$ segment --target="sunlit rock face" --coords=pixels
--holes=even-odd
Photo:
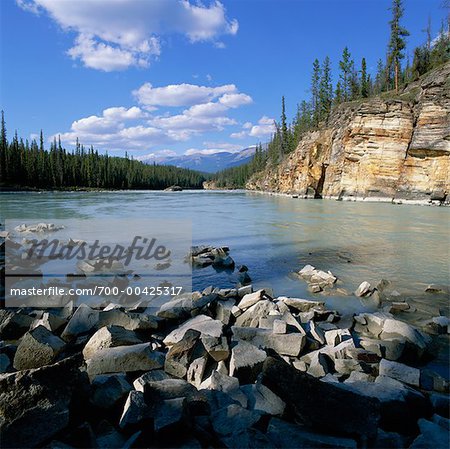
[[[333,111],[327,122],[322,124],[318,131],[308,133],[300,142],[296,150],[276,169],[271,168],[254,176],[248,183],[247,188],[297,194],[308,197],[369,198],[427,200],[439,198],[450,192],[450,62],[442,67],[431,72],[420,80],[410,84],[396,99],[388,98],[388,93],[373,99],[342,104]]]

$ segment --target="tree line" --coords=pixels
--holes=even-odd
[[[207,179],[205,175],[196,171],[170,166],[152,164],[148,165],[128,157],[112,157],[107,154],[100,154],[92,146],[87,149],[77,141],[74,151],[68,151],[62,147],[60,139],[54,139],[47,151],[44,147],[44,137],[41,130],[39,143],[34,139],[30,142],[18,137],[16,132],[12,140],[8,142],[4,114],[2,110],[0,145],[0,178],[2,188],[21,187],[52,189],[69,189],[74,187],[108,189],[162,189],[174,185],[178,185],[184,188],[202,188],[203,182]]]
[[[392,0],[391,12],[392,16],[389,22],[390,34],[385,61],[378,60],[376,73],[374,78],[368,71],[366,58],[362,57],[358,68],[348,47],[344,48],[338,65],[339,69],[337,81],[333,84],[333,80],[330,57],[326,56],[322,61],[315,59],[313,63],[310,89],[311,95],[309,101],[303,100],[297,107],[297,111],[291,123],[287,122],[284,95],[281,101],[281,111],[280,120],[274,123],[275,130],[264,151],[255,153],[254,159],[244,166],[236,167],[219,172],[216,176],[217,184],[222,187],[244,187],[247,180],[255,173],[262,170],[268,164],[275,166],[288,154],[294,150],[305,133],[318,128],[327,120],[332,110],[342,103],[361,100],[387,92],[398,94],[401,88],[431,70],[450,60],[450,16],[446,28],[443,22],[436,38],[432,41],[432,32],[430,18],[426,29],[427,41],[415,49],[412,65],[408,57],[404,65],[406,42],[409,32],[400,24],[404,11],[402,0]]]

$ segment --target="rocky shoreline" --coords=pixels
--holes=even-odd
[[[450,207],[450,197],[445,196],[445,199],[406,199],[390,197],[374,197],[344,196],[337,196],[330,195],[324,196],[321,199],[350,202],[387,203],[397,205],[429,206],[433,206]],[[271,196],[277,196],[298,199],[309,199],[307,200],[316,199],[314,196],[303,195],[293,192],[288,193],[269,190],[248,189],[244,190],[249,193],[261,194]]]
[[[52,309],[0,309],[1,368],[0,395],[1,442],[3,448],[26,447],[66,448],[77,447],[118,448],[156,447],[209,448],[448,448],[449,414],[449,382],[441,376],[422,367],[433,355],[434,338],[450,331],[447,316],[436,316],[420,329],[397,318],[397,313],[405,309],[407,303],[389,300],[383,294],[384,282],[373,288],[363,281],[355,296],[376,298],[380,310],[344,318],[337,310],[329,310],[322,301],[276,296],[267,290],[254,291],[251,285],[222,289],[213,287],[176,297],[153,312],[140,303],[129,309],[112,302],[96,310],[84,304]],[[337,277],[307,265],[297,274],[315,289],[333,288]],[[213,249],[206,247],[190,254],[200,265],[212,263],[234,264],[226,248]]]

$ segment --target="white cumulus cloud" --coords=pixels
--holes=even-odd
[[[40,15],[45,12],[64,30],[77,33],[74,44],[67,52],[73,59],[80,60],[86,67],[106,71],[124,70],[132,66],[147,67],[151,59],[160,55],[161,49],[161,36],[173,34],[184,35],[191,43],[210,41],[220,46],[219,36],[236,34],[239,27],[237,20],[227,18],[224,6],[218,0],[206,5],[199,2],[194,4],[187,0],[20,0],[16,0],[17,5],[27,11]]]

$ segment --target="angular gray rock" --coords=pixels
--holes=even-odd
[[[323,382],[307,374],[301,372],[292,367],[285,362],[269,357],[264,363],[260,381],[283,400],[292,410],[294,416],[308,426],[317,428],[325,432],[335,432],[350,435],[359,435],[371,438],[376,435],[380,413],[379,401],[372,399],[355,392],[345,391],[339,384]]]
[[[29,316],[24,312],[20,310],[15,311],[4,309],[0,309],[0,339],[9,340],[13,340],[18,339],[28,331],[33,321],[33,318]]]
[[[221,337],[222,335],[223,323],[218,320],[214,320],[210,317],[205,315],[199,315],[182,324],[182,325],[167,335],[164,341],[164,345],[170,346],[182,340],[185,334],[189,330],[193,330],[197,331],[202,334],[211,336],[216,337]]]
[[[149,383],[167,379],[170,379],[170,377],[165,371],[161,370],[154,370],[146,373],[134,380],[133,385],[134,389],[138,391],[144,392],[145,385]]]
[[[122,429],[136,429],[138,424],[142,423],[142,422],[150,417],[151,411],[150,407],[146,404],[143,392],[135,391],[134,390],[129,393],[128,397],[124,406],[123,412],[120,418],[119,425]]]
[[[365,281],[361,283],[355,292],[355,296],[360,297],[365,296],[371,293],[372,290],[371,287],[370,283],[366,281]]]
[[[86,381],[79,370],[80,360],[70,358],[55,364],[36,369],[22,371],[15,373],[0,375],[0,415],[2,419],[1,444],[3,448],[16,448],[35,447],[52,438],[69,424],[69,410],[75,389],[82,386]]]
[[[99,322],[99,311],[92,309],[86,304],[81,304],[72,316],[61,335],[61,338],[66,341],[71,341],[75,339],[80,335],[85,334],[94,330]]]
[[[58,355],[65,348],[65,342],[58,337],[54,335],[47,329],[43,326],[38,326],[24,335],[21,340],[14,357],[14,368],[18,370],[37,368],[53,363]]]
[[[85,346],[82,352],[85,359],[91,358],[98,351],[104,349],[113,347],[133,345],[142,343],[142,340],[138,338],[134,332],[119,326],[110,325],[101,328],[93,334]]]
[[[164,365],[165,357],[163,353],[156,351],[152,351],[150,343],[143,343],[131,346],[121,346],[104,349],[95,353],[91,358],[86,360],[87,371],[90,376],[100,374],[124,372],[145,371],[156,369],[161,369]]]
[[[281,449],[306,448],[337,449],[356,449],[357,445],[355,440],[338,436],[334,436],[317,433],[298,425],[284,421],[277,418],[271,418],[268,427],[266,435],[273,443],[274,446]]]
[[[276,416],[282,416],[286,406],[283,400],[282,400],[268,388],[260,383],[242,386],[241,391],[248,397],[248,408],[258,412]]]
[[[168,434],[171,432],[181,432],[189,427],[186,399],[184,398],[176,398],[174,399],[166,399],[159,406],[154,418],[154,429],[156,433],[163,433]]]
[[[238,306],[241,310],[245,310],[257,303],[259,301],[263,299],[265,291],[262,289],[255,292],[244,295],[238,304]]]
[[[410,385],[418,387],[420,386],[420,381],[421,373],[419,369],[412,367],[408,366],[404,364],[393,361],[382,359],[379,365],[379,375],[393,378]]]
[[[125,374],[119,373],[118,374],[98,375],[93,378],[91,384],[91,391],[90,400],[92,404],[101,409],[111,409],[124,400],[127,395],[132,389],[132,387],[126,379]]]
[[[265,351],[262,350],[250,343],[245,341],[239,341],[232,349],[230,364],[230,375],[238,378],[243,383],[251,383],[255,381],[262,367],[262,365],[267,356]]]
[[[241,314],[236,318],[236,326],[245,327],[243,326],[252,327],[258,327],[261,318],[266,318],[269,316],[270,312],[277,309],[276,305],[271,300],[263,299],[248,308]]]
[[[282,297],[276,298],[291,308],[299,312],[308,312],[314,309],[319,309],[323,308],[325,303],[322,301],[315,301],[303,299],[296,298]]]
[[[228,359],[230,354],[230,350],[228,345],[227,338],[223,336],[221,337],[214,337],[206,335],[201,337],[201,340],[206,350],[210,356],[217,362]]]
[[[261,417],[259,413],[252,411],[246,409],[237,404],[231,404],[231,405],[213,412],[211,416],[211,423],[216,433],[223,436],[229,435],[248,429],[259,421]]]
[[[233,339],[238,341],[241,340],[247,341],[251,343],[256,347],[272,349],[281,355],[297,357],[300,353],[304,346],[306,341],[306,334],[304,331],[285,334],[274,334],[271,329],[266,329],[251,327],[243,327],[233,326],[232,329],[233,335]]]

